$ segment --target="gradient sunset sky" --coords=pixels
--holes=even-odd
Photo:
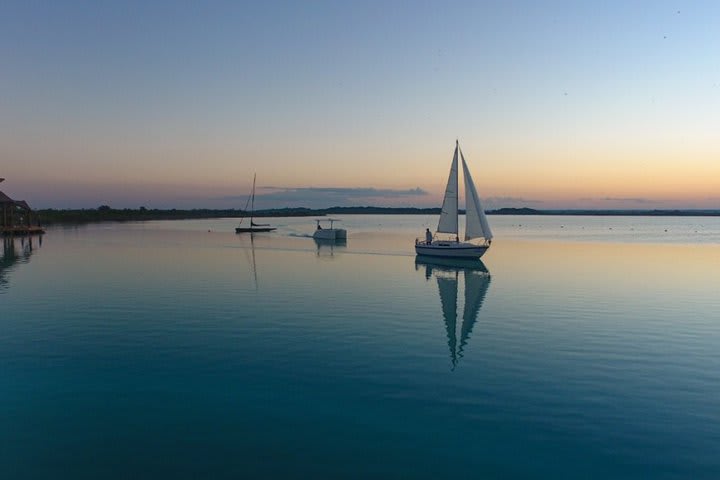
[[[0,177],[6,178],[1,190],[38,208],[111,207],[186,208],[243,208],[255,171],[258,178],[258,207],[358,205],[439,206],[455,142],[458,137],[486,207],[527,206],[538,208],[720,208],[720,2],[611,1],[607,2],[490,2],[310,1],[306,2],[62,1],[4,1],[0,6]]]

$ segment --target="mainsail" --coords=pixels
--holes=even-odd
[[[454,154],[446,189],[438,226],[437,232],[458,234],[458,156],[459,146],[456,141],[456,148]]]
[[[492,234],[483,208],[470,173],[461,150],[460,153],[462,160],[466,200],[466,218],[465,241],[477,238],[484,238],[487,240],[492,240]],[[457,148],[456,150],[456,158],[457,156]]]

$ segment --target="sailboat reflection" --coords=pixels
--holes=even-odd
[[[343,238],[329,239],[313,238],[317,248],[316,253],[318,257],[333,257],[336,251],[341,251],[345,249],[347,245],[347,240]]]
[[[481,260],[477,259],[458,259],[431,257],[418,255],[415,262],[416,271],[425,266],[425,276],[428,281],[434,275],[437,280],[451,361],[453,370],[464,354],[464,349],[471,335],[472,330],[488,290],[491,278],[489,272]],[[457,302],[460,272],[463,272],[465,286],[464,291],[464,303],[462,321],[458,335],[457,312]]]
[[[25,263],[29,262],[31,256],[36,246],[42,246],[42,236],[35,237],[31,236],[18,238],[11,236],[5,236],[3,239],[3,254],[0,258],[0,293],[8,288],[9,284],[8,275],[14,269],[17,264]],[[16,243],[20,244],[18,249]]]
[[[251,232],[250,231],[249,235],[243,236],[238,237],[243,245],[243,249],[247,262],[251,269],[254,290],[258,292],[258,279],[256,262],[255,251],[255,233]],[[246,241],[249,237],[249,242]]]

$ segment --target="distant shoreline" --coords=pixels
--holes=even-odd
[[[239,218],[248,216],[247,212],[237,209],[149,209],[142,207],[138,209],[114,209],[108,206],[102,206],[95,209],[44,209],[36,211],[43,225],[62,224],[78,224],[104,222],[146,221],[155,220],[175,220],[221,218]],[[503,208],[487,211],[487,215],[521,215],[614,216],[638,216],[713,217],[720,216],[720,210],[711,209],[695,210],[685,209],[625,210],[604,210],[574,209],[540,210],[529,208]],[[254,212],[254,217],[318,217],[330,215],[371,214],[396,215],[438,215],[441,208],[383,207],[333,207],[324,209],[294,208],[267,209]]]
[[[539,210],[528,208],[503,208],[485,212],[490,215],[559,215],[578,216],[686,216],[690,217],[705,216],[713,217],[720,216],[720,209],[661,209],[645,210],[623,209],[612,210],[608,209],[557,209]]]

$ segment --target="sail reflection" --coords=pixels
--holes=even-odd
[[[29,262],[31,256],[35,248],[42,246],[42,236],[33,236],[23,237],[5,236],[3,239],[3,253],[0,259],[0,294],[9,287],[9,281],[8,277],[10,273],[17,265]]]
[[[427,281],[434,275],[437,280],[451,361],[454,369],[464,354],[464,349],[467,344],[488,290],[491,278],[489,272],[481,260],[477,259],[457,259],[430,257],[418,255],[415,262],[416,270],[424,268]],[[459,279],[461,271],[464,278],[464,302],[462,320],[458,330],[458,303]]]

